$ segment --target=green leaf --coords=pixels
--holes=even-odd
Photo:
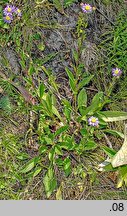
[[[20,153],[15,157],[20,160],[25,160],[29,158],[29,155],[26,153]]]
[[[38,167],[36,168],[32,171],[27,174],[27,178],[31,178],[32,177],[33,178],[37,176],[42,170],[42,167]]]
[[[87,94],[85,89],[84,88],[79,92],[78,97],[78,108],[83,107],[81,106],[85,106],[86,108],[87,104]]]
[[[54,53],[56,52],[53,52],[49,54],[42,59],[41,57],[40,62],[39,61],[39,60],[38,58],[38,63],[39,63],[41,63],[38,65],[42,64],[41,65],[43,65],[52,59],[58,54],[58,52]],[[43,68],[45,67],[42,66],[42,68],[47,75],[49,76],[49,71]]]
[[[71,109],[70,109],[66,107],[64,109],[64,114],[67,120],[70,121],[71,117]]]
[[[62,157],[63,153],[61,149],[60,146],[56,145],[55,148],[55,152],[57,155],[61,155]]]
[[[56,165],[61,168],[62,166],[63,168],[63,159],[59,158],[56,158],[55,161]]]
[[[53,144],[53,140],[50,138],[45,136],[44,138],[46,142],[49,146],[50,143],[52,145]]]
[[[103,92],[99,91],[101,92],[99,92],[94,96],[92,100],[91,105],[95,105],[98,106],[103,97]]]
[[[65,69],[67,74],[69,78],[69,82],[71,89],[73,92],[74,93],[76,93],[76,82],[72,72],[66,67]]]
[[[35,69],[33,65],[31,63],[28,70],[28,74],[31,76],[35,73]]]
[[[52,105],[52,111],[54,115],[55,115],[59,118],[61,122],[63,122],[62,118],[59,113],[59,111],[55,108],[56,107]]]
[[[4,96],[0,98],[0,109],[3,109],[6,113],[10,114],[12,110],[12,106],[10,102],[10,100],[8,96]]]
[[[58,145],[62,146],[60,147],[66,150],[72,150],[73,148],[73,144],[70,142],[62,142]]]
[[[54,162],[55,152],[55,148],[53,147],[50,151],[48,155],[49,159],[52,163]]]
[[[98,112],[104,116],[100,117],[106,122],[110,122],[117,121],[126,120],[127,118],[127,112],[113,111],[101,111],[103,112]]]
[[[40,154],[44,154],[48,149],[47,146],[40,146],[39,151]]]
[[[70,175],[71,171],[71,162],[69,158],[66,158],[63,163],[64,170],[66,177]]]
[[[92,101],[90,106],[86,108],[86,109],[83,114],[82,120],[86,120],[86,116],[87,114],[92,115],[97,111],[100,110],[102,104],[103,92],[98,92],[94,97]]]
[[[77,68],[77,74],[78,76],[82,75],[84,68],[84,64],[79,64]]]
[[[68,126],[66,125],[67,126],[63,126],[58,129],[57,130],[55,133],[55,137],[61,134],[62,133],[67,131],[68,130]]]
[[[106,146],[103,146],[101,147],[106,154],[110,157],[113,157],[116,153],[116,151],[115,150],[110,148]]]
[[[51,116],[51,111],[48,106],[47,102],[43,99],[41,101],[42,106],[41,106],[43,111],[46,115]]]
[[[26,173],[33,169],[35,165],[34,161],[32,161],[28,163],[21,172],[22,173]]]
[[[40,51],[44,51],[45,49],[45,45],[43,41],[41,42],[37,45],[37,46]]]
[[[116,169],[112,167],[111,163],[107,164],[107,165],[103,167],[104,171],[108,172],[111,171],[116,171]]]
[[[64,108],[63,112],[67,119],[69,121],[71,117],[71,113],[72,109],[71,104],[68,100],[64,99],[63,102]]]
[[[76,0],[64,0],[64,7],[67,7],[72,5],[74,3],[79,1]]]
[[[43,182],[45,189],[47,197],[48,199],[52,193],[55,189],[57,185],[57,183],[56,179],[54,175],[54,171],[52,167],[50,167],[47,172],[43,180]]]
[[[64,12],[63,5],[61,0],[53,0],[53,3],[55,7],[60,13],[64,14]]]
[[[111,134],[115,136],[118,136],[124,139],[124,134],[115,130],[107,129],[106,129],[102,131],[110,134]]]
[[[33,169],[38,162],[39,162],[40,158],[38,157],[34,157],[34,158],[27,162],[27,163],[21,171],[21,173],[26,173]]]
[[[93,149],[97,148],[98,145],[93,141],[89,141],[85,144],[84,149],[85,150],[95,150]]]
[[[49,93],[48,95],[47,93],[46,97],[46,101],[48,108],[48,109],[51,113],[52,109],[52,99]]]
[[[35,165],[35,161],[33,159],[29,161],[21,171],[21,173],[26,173],[33,169]]]
[[[41,167],[37,167],[34,171],[33,173],[33,177],[37,176],[42,170],[42,168]]]
[[[88,132],[86,128],[82,128],[80,131],[81,135],[83,136],[87,136],[88,134]]]
[[[88,84],[89,84],[89,83],[94,76],[95,75],[91,75],[85,78],[81,81],[78,83],[78,90],[79,90]]]
[[[69,82],[71,89],[74,94],[76,94],[76,88],[75,81],[71,80],[69,80]]]
[[[41,83],[39,87],[39,96],[41,100],[44,94],[45,87],[43,83]]]
[[[72,49],[73,55],[75,62],[78,62],[79,56],[78,52],[76,50]],[[67,2],[67,1],[66,0],[66,2]]]

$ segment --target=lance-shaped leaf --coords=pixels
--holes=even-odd
[[[127,124],[125,124],[124,137],[124,141],[122,146],[119,151],[115,154],[111,161],[111,163],[113,167],[118,167],[124,165],[126,165],[127,163]]]
[[[106,122],[110,122],[117,121],[126,120],[127,118],[127,112],[113,111],[101,111],[103,112],[99,112],[97,113],[101,114],[102,121],[103,120]]]
[[[87,94],[85,89],[84,88],[79,92],[78,97],[78,107],[82,107],[82,106],[86,107],[87,105]]]
[[[44,184],[47,197],[48,199],[56,187],[57,186],[57,182],[55,177],[53,168],[51,167],[50,167],[47,172],[43,180],[43,182]]]
[[[91,105],[85,109],[84,113],[83,114],[82,120],[85,120],[86,118],[86,116],[87,114],[92,115],[98,110],[100,110],[103,97],[103,91],[102,93],[101,91],[97,93],[92,100]]]
[[[66,67],[65,69],[67,74],[69,78],[69,82],[71,89],[73,93],[76,93],[76,81],[72,72]]]

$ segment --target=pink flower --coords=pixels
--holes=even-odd
[[[11,5],[7,5],[3,11],[4,15],[11,14],[15,11],[15,7]]]
[[[116,77],[119,77],[122,73],[121,69],[117,68],[113,68],[112,71],[112,75]]]
[[[99,125],[99,121],[98,118],[97,118],[93,116],[91,116],[88,120],[88,124],[91,126],[98,126]]]
[[[85,2],[85,4],[83,3],[79,4],[81,5],[81,8],[84,13],[91,13],[93,10],[92,6],[90,4],[86,4]]]

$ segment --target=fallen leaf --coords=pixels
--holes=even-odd
[[[113,167],[118,167],[124,165],[126,165],[127,163],[127,124],[125,124],[124,135],[124,141],[122,146],[119,151],[115,154],[111,160],[111,163]]]

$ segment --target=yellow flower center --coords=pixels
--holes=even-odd
[[[86,10],[90,10],[92,8],[88,5],[86,5],[85,8]]]
[[[22,11],[19,9],[17,9],[17,12],[20,13]]]
[[[7,9],[9,13],[10,12],[13,10],[10,8]]]
[[[12,19],[8,16],[6,16],[6,20],[9,20]]]
[[[115,71],[115,74],[118,74],[119,72],[119,70],[117,68]]]
[[[93,123],[97,122],[96,121],[96,118],[92,118],[91,121]]]

